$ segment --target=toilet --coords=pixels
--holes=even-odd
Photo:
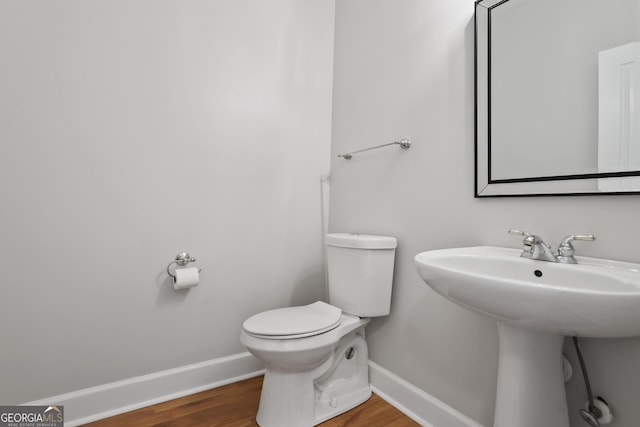
[[[365,328],[371,317],[389,315],[396,243],[395,237],[341,233],[326,235],[329,294],[329,304],[319,301],[308,305],[276,309],[257,314],[244,321],[240,342],[266,366],[256,422],[262,427],[302,427],[313,426],[342,413],[366,401],[372,395],[368,378],[368,350],[365,338]]]

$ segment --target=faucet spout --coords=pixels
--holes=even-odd
[[[558,262],[557,255],[552,250],[549,245],[544,242],[541,238],[535,235],[529,235],[523,241],[523,250],[521,257],[537,260],[552,262]]]
[[[521,253],[521,257],[537,260],[552,262],[558,262],[558,258],[549,245],[544,242],[539,236],[528,233],[528,232],[510,229],[507,233],[514,235],[524,236],[523,243],[523,252]]]

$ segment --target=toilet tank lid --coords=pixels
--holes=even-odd
[[[325,243],[329,246],[333,246],[349,248],[366,249],[392,249],[397,247],[397,241],[395,237],[352,233],[335,233],[325,235]]]

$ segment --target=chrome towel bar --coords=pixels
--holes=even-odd
[[[411,141],[408,139],[402,139],[402,140],[376,146],[343,154],[340,154],[336,157],[341,157],[349,161],[353,156],[355,154],[384,147],[392,145],[398,145],[405,150],[409,149],[411,145]]]

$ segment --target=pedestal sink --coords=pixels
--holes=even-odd
[[[636,264],[577,256],[578,264],[570,265],[520,258],[521,250],[493,247],[472,247],[427,251],[415,256],[416,267],[423,280],[432,288],[450,301],[474,311],[493,317],[498,321],[499,347],[499,364],[494,427],[570,427],[562,372],[562,347],[564,336],[605,337],[627,337],[640,335],[640,264]]]

